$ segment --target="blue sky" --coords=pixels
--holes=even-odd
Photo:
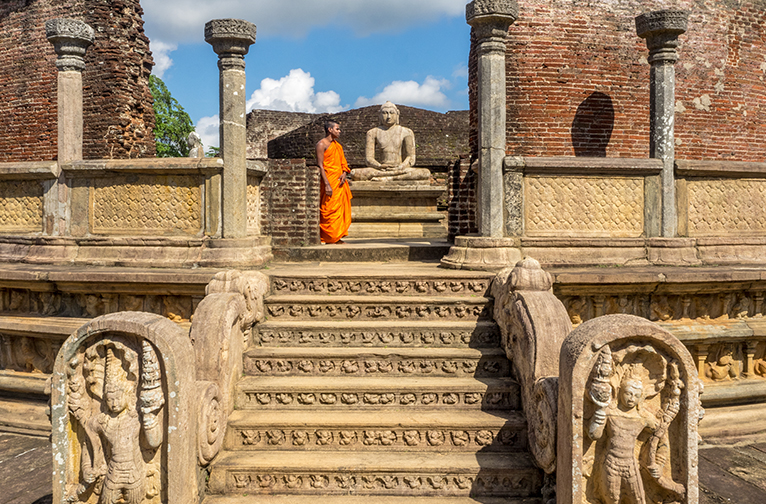
[[[191,116],[206,146],[217,145],[218,81],[217,55],[203,39],[204,23],[210,19],[232,17],[249,20],[257,25],[257,40],[246,57],[248,107],[309,112],[332,112],[390,101],[437,111],[467,109],[467,63],[470,29],[464,18],[465,0],[339,0],[328,3],[306,0],[142,0],[146,32],[150,39],[156,65],[154,73],[163,79],[173,95]]]

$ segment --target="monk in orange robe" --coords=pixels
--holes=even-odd
[[[317,159],[319,166],[321,178],[320,189],[321,200],[320,209],[320,238],[324,244],[345,243],[340,239],[347,235],[351,222],[351,206],[350,201],[352,197],[347,177],[350,172],[342,147],[337,140],[340,135],[340,127],[338,123],[333,121],[327,121],[324,126],[326,137],[319,141],[316,146]]]

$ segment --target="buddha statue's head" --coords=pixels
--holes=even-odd
[[[381,107],[380,111],[380,115],[381,123],[386,126],[389,127],[399,123],[399,113],[398,109],[394,103],[387,101]]]

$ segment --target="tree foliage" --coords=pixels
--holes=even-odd
[[[184,157],[189,155],[189,148],[186,141],[188,134],[194,130],[194,126],[190,117],[176,99],[172,97],[164,82],[154,75],[149,75],[149,85],[154,101],[155,120],[154,137],[155,135],[157,157]]]

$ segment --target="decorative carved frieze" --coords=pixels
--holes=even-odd
[[[510,427],[490,429],[478,429],[474,428],[457,430],[429,428],[425,429],[395,429],[365,428],[327,429],[305,429],[301,430],[285,429],[272,429],[235,427],[229,435],[232,440],[228,444],[237,449],[256,450],[264,449],[299,450],[323,450],[330,446],[334,449],[355,450],[365,450],[378,447],[382,449],[392,447],[398,450],[410,450],[417,451],[422,449],[475,451],[479,449],[505,450],[514,449],[524,449],[526,444],[524,432]]]
[[[372,305],[368,304],[342,302],[319,304],[296,304],[292,301],[286,301],[276,302],[272,300],[268,303],[267,312],[271,319],[282,320],[312,319],[319,320],[377,320],[394,318],[398,320],[459,320],[463,321],[478,320],[488,320],[491,312],[491,303],[472,304],[466,303],[443,305],[433,303],[427,304],[402,304],[386,302]]]
[[[369,472],[318,473],[273,471],[268,473],[256,471],[232,471],[227,474],[226,486],[229,491],[240,493],[266,494],[288,492],[292,494],[314,494],[319,491],[326,495],[338,495],[352,492],[356,495],[463,496],[469,490],[475,496],[528,496],[540,486],[542,478],[538,473],[532,470],[523,471],[519,470],[509,474],[498,470],[482,469],[480,474],[462,474],[454,472],[441,473]]]
[[[489,356],[481,359],[475,358],[456,359],[422,358],[396,358],[386,359],[364,358],[326,358],[322,359],[300,358],[296,359],[260,358],[254,353],[245,357],[244,370],[246,374],[257,376],[367,376],[380,375],[431,376],[453,376],[500,377],[509,375],[509,361],[503,356]]]
[[[254,342],[266,346],[279,346],[290,345],[311,347],[324,346],[393,346],[412,347],[425,346],[464,347],[474,344],[481,347],[492,347],[500,343],[497,325],[479,325],[473,330],[448,329],[431,331],[414,329],[400,330],[355,330],[338,328],[331,331],[327,330],[305,328],[293,330],[275,327],[263,328],[256,327],[254,331]]]
[[[718,179],[714,180],[700,179],[692,179],[687,182],[688,200],[688,231],[690,237],[709,236],[740,236],[744,233],[755,235],[766,231],[766,181],[759,179]]]
[[[58,316],[94,318],[101,315],[122,311],[141,311],[163,315],[175,322],[189,321],[201,297],[176,295],[93,294],[75,294],[56,292],[40,292],[30,290],[1,288],[0,293],[0,310],[9,313],[32,313],[48,316]]]
[[[11,370],[29,373],[43,373],[48,374],[52,372],[55,359],[63,341],[10,335],[0,334],[0,369]]]
[[[506,389],[492,389],[486,392],[463,392],[459,391],[449,392],[439,391],[427,392],[417,391],[413,392],[357,391],[317,391],[297,392],[293,391],[275,392],[260,392],[243,388],[238,404],[241,408],[254,409],[276,409],[288,407],[327,407],[348,406],[369,408],[388,407],[396,408],[422,406],[436,407],[447,406],[502,410],[517,409],[519,405],[518,389],[512,384]]]
[[[272,281],[272,291],[276,294],[315,294],[354,295],[437,296],[457,295],[482,296],[489,292],[490,279],[420,280],[410,280],[406,279],[396,280],[328,279],[315,279],[280,277],[274,277]]]
[[[761,317],[764,313],[764,291],[746,291],[685,294],[606,294],[577,296],[565,295],[559,297],[566,307],[573,325],[577,326],[583,322],[602,315],[613,314],[631,314],[657,322],[700,319],[745,319],[751,317]]]

